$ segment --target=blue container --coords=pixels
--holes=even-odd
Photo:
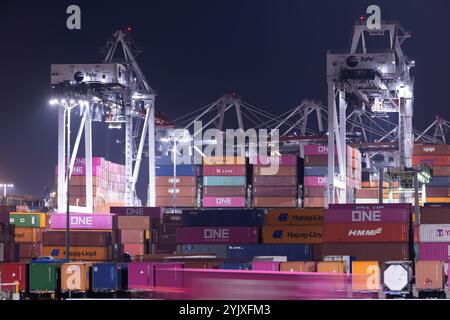
[[[103,263],[95,263],[92,267],[92,292],[112,292],[120,290],[127,290],[127,264]]]
[[[246,177],[242,176],[206,176],[203,178],[204,186],[246,186]]]
[[[450,177],[437,176],[433,176],[431,179],[431,181],[426,185],[429,187],[450,187]]]
[[[155,156],[155,165],[158,166],[164,166],[169,165],[173,166],[173,156],[171,155],[167,155],[169,156]],[[185,162],[181,162],[181,160],[185,158],[186,157],[179,157],[178,161],[180,161],[178,164],[179,165],[194,165],[194,158],[192,157],[187,158],[189,159],[187,163]]]
[[[305,166],[304,169],[304,176],[327,176],[328,174],[328,167],[326,166]],[[339,168],[337,167],[335,167],[335,172],[336,174],[339,173]]]
[[[179,176],[197,176],[197,166],[195,165],[177,165],[176,168],[176,175]],[[156,166],[155,171],[155,175],[158,176],[174,176],[174,174],[173,165],[163,165],[159,166]]]
[[[311,245],[305,244],[244,244],[240,245],[227,245],[227,258],[244,259],[250,262],[256,256],[286,256],[288,261],[311,261],[312,256],[312,252]]]
[[[252,270],[252,264],[250,263],[223,263],[220,265],[220,269],[227,270]]]
[[[185,226],[260,226],[264,225],[265,217],[263,210],[255,209],[230,210],[226,209],[220,210],[182,210],[182,225]]]
[[[222,259],[226,259],[227,255],[227,245],[216,245],[194,244],[184,244],[182,245],[177,245],[177,254],[215,254],[217,258]]]

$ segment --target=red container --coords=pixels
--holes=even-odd
[[[405,242],[409,241],[409,224],[401,223],[386,223],[374,222],[372,223],[349,223],[345,224],[333,223],[324,224],[323,233],[323,242],[360,242],[358,243],[367,242]]]
[[[23,263],[1,263],[0,265],[1,283],[13,283],[17,281],[19,284],[19,291],[23,292],[27,290],[28,283],[28,279],[27,264]],[[10,292],[15,292],[15,285],[9,285],[7,286],[2,286],[0,290]]]
[[[305,187],[325,187],[327,182],[327,177],[321,176],[306,176],[308,177],[304,177],[304,183]]]
[[[324,155],[320,156],[305,156],[304,159],[304,165],[307,166],[328,166],[328,157],[327,155]]]
[[[297,164],[297,157],[294,155],[283,155],[279,156],[258,156],[251,159],[251,164],[265,166],[273,164],[277,164],[281,166],[296,166]]]
[[[416,166],[421,164],[425,164],[435,166],[450,166],[450,157],[446,155],[421,155],[419,156],[413,156],[412,161],[413,166]]]
[[[450,166],[433,166],[433,176],[450,176]]]
[[[176,183],[183,186],[196,186],[197,182],[197,178],[193,176],[177,176],[175,180]],[[156,176],[155,178],[157,187],[158,186],[173,186],[174,179],[173,176]]]
[[[155,271],[155,286],[161,288],[183,288],[183,284],[184,264],[182,263],[156,263],[154,267]]]
[[[402,205],[397,208],[390,205],[386,206],[382,205],[360,205],[356,204],[348,208],[339,209],[335,208],[325,210],[324,219],[324,223],[346,223],[377,222],[381,222],[390,223],[395,222],[408,223],[410,220],[411,208],[406,208]]]
[[[264,261],[256,261],[252,262],[252,270],[257,271],[279,271],[280,269],[280,262]]]
[[[450,145],[444,144],[414,144],[413,152],[413,156],[422,155],[449,155],[450,153]]]
[[[111,232],[91,231],[90,232],[84,231],[71,231],[69,236],[70,240],[70,244],[73,246],[106,246],[112,244]],[[45,246],[65,246],[66,236],[65,231],[45,231],[42,235],[42,241]]]
[[[450,243],[420,243],[419,246],[419,256],[420,260],[445,261],[447,262],[450,261]]]
[[[427,197],[448,197],[450,194],[450,187],[426,187],[426,193]]]
[[[254,197],[253,200],[253,206],[257,208],[293,208],[297,207],[297,201],[296,197]]]
[[[203,169],[203,175],[206,176],[245,176],[246,174],[246,166],[244,165],[213,165],[211,166],[204,166]]]
[[[232,197],[222,196],[220,197],[203,197],[203,206],[206,207],[224,207],[235,208],[239,207],[241,208],[245,207],[245,203],[246,201],[245,197]]]
[[[156,189],[156,197],[169,197],[173,196],[175,189],[175,193],[177,197],[195,197],[196,195],[197,187],[195,186],[185,186],[177,185],[174,190],[173,186],[157,186]]]
[[[177,229],[176,238],[177,243],[182,244],[228,244],[251,243],[257,243],[259,239],[259,229],[256,227],[181,227]]]
[[[305,185],[304,192],[304,196],[307,197],[325,197],[326,195],[326,188],[324,187],[312,187],[308,186],[307,188]]]
[[[450,207],[442,206],[443,207],[437,206],[428,206],[424,207],[420,207],[420,223],[423,224],[450,224]]]
[[[123,245],[124,249],[124,251],[132,256],[142,255],[145,254],[145,245],[143,244],[129,244],[127,243]]]
[[[154,263],[144,262],[134,262],[128,264],[128,290],[141,290],[150,289],[154,287]]]
[[[366,243],[362,244],[358,243],[326,243],[322,244],[322,253],[323,257],[331,255],[350,256],[354,257],[357,261],[378,261],[381,263],[387,261],[406,261],[410,259],[409,252],[409,246],[407,242],[389,243],[385,242],[383,243]]]
[[[143,244],[145,240],[145,231],[143,230],[121,230],[121,243],[126,244]]]
[[[297,184],[297,177],[293,176],[292,177],[286,176],[254,176],[253,179],[253,186],[257,187],[264,186],[278,187],[281,186],[296,186]]]
[[[18,246],[13,242],[5,242],[4,245],[4,261],[7,262],[14,262],[18,260],[18,254],[19,254],[18,250]]]
[[[253,196],[258,197],[293,197],[297,196],[297,188],[294,186],[287,187],[281,186],[283,187],[275,187],[277,188],[269,187],[254,187],[253,190]]]
[[[42,255],[42,244],[34,244],[20,243],[19,245],[18,243],[19,249],[19,256],[21,259],[24,258],[32,258],[37,257]]]
[[[189,208],[197,206],[196,205],[196,198],[194,197],[178,197],[177,195],[176,199],[176,203],[175,201],[177,207],[185,207]],[[173,197],[157,197],[156,199],[156,203],[158,206],[165,207],[172,207],[174,202],[173,201]]]
[[[244,187],[227,187],[215,186],[213,187],[203,187],[203,196],[210,197],[215,197],[226,196],[224,195],[231,197],[245,197],[246,195],[246,188]]]

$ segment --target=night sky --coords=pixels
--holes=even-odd
[[[450,119],[446,76],[450,74],[450,43],[448,39],[450,4],[449,0],[415,1],[410,0],[380,1],[229,0],[67,1],[0,1],[0,94],[0,182],[13,182],[16,186],[14,192],[43,196],[45,187],[53,188],[53,167],[57,161],[57,113],[55,108],[48,105],[50,94],[50,63],[97,63],[104,59],[99,50],[114,31],[132,25],[133,39],[145,51],[137,59],[149,83],[158,93],[156,103],[157,109],[173,119],[214,101],[226,92],[237,92],[245,101],[275,113],[281,113],[290,109],[306,98],[321,99],[326,105],[326,49],[347,49],[352,25],[371,3],[381,6],[383,20],[399,20],[405,29],[412,32],[412,37],[404,46],[408,55],[416,60],[414,128],[423,129],[438,115]],[[120,131],[104,130],[104,124],[95,124],[94,154],[123,163],[123,146],[113,142],[121,138]],[[66,27],[66,7],[72,4],[80,5],[82,13],[82,29],[70,31]],[[139,194],[144,198],[147,180],[144,176],[139,185]]]

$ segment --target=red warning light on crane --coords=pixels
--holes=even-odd
[[[132,27],[130,26],[128,26],[127,30],[128,32],[132,32]]]

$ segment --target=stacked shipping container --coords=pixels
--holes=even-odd
[[[281,156],[258,156],[253,159],[253,207],[266,208],[293,208],[297,207],[297,157],[293,155],[283,155]]]
[[[16,247],[14,239],[15,231],[15,226],[9,223],[9,217],[10,213],[16,210],[16,206],[5,206],[1,205],[0,208],[0,262],[7,262],[16,260]]]
[[[247,182],[246,169],[246,157],[203,157],[203,208],[213,207],[242,208],[246,207],[246,186]]]
[[[150,216],[116,216],[118,233],[120,233],[120,241],[123,246],[124,252],[129,254],[132,256],[142,255],[148,252],[149,245],[150,225]]]
[[[418,236],[419,240],[418,256],[415,260],[423,260],[450,261],[450,206],[433,205],[421,208],[419,232]]]
[[[10,215],[10,223],[15,224],[15,241],[19,249],[19,261],[29,261],[33,258],[42,255],[42,234],[46,226],[46,213],[12,212]]]

